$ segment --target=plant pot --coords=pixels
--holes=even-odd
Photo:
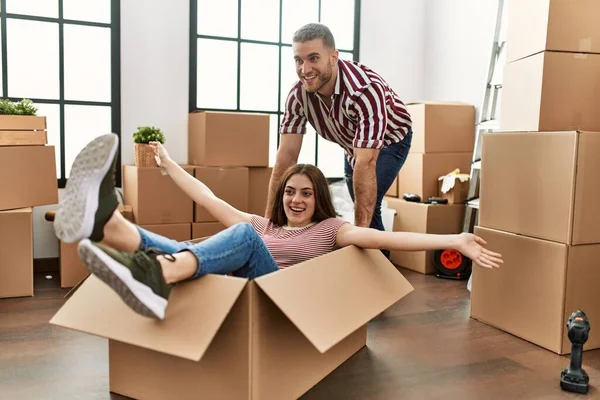
[[[134,143],[135,167],[158,167],[154,157],[155,155],[153,147],[150,144]]]

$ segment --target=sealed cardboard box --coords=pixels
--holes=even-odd
[[[46,117],[42,116],[16,115],[0,115],[0,146],[16,146],[39,145],[43,145],[47,144]]]
[[[600,243],[600,210],[597,205],[600,194],[600,133],[571,131],[567,132],[505,132],[484,134],[482,140],[482,166],[481,171],[479,225],[486,227],[568,244],[587,244]]]
[[[465,209],[464,205],[425,204],[421,203],[409,202],[402,199],[386,198],[389,207],[397,212],[394,220],[393,231],[398,232],[410,232],[436,234],[452,234],[461,232]],[[390,251],[390,260],[396,265],[424,274],[431,274],[437,272],[433,262],[433,251],[420,251],[416,252]]]
[[[585,53],[600,53],[600,26],[597,19],[600,14],[600,3],[596,0],[530,0],[526,1],[511,1],[508,5],[507,32],[507,62],[511,62],[546,50]]]
[[[269,185],[272,172],[272,167],[262,168],[251,167],[249,168],[248,207],[248,213],[264,216],[265,215]]]
[[[187,241],[191,240],[191,223],[181,223],[177,224],[152,224],[140,225],[140,227],[152,232],[173,240],[180,242]]]
[[[443,153],[472,152],[474,147],[475,129],[475,106],[461,103],[439,102],[408,103],[407,108],[411,116],[413,134],[410,152],[415,153]]]
[[[5,210],[44,205],[58,204],[58,186],[54,146],[0,146],[0,210]]]
[[[540,131],[579,130],[600,131],[600,91],[595,83],[600,81],[600,54],[561,53],[546,51],[505,65],[501,104],[500,130],[505,131]]]
[[[197,239],[206,237],[211,236],[225,229],[225,227],[222,223],[218,222],[205,222],[201,223],[192,223],[192,239]]]
[[[140,316],[129,309],[113,291],[93,276],[87,279],[51,320],[52,324],[107,338],[109,343],[109,391],[133,398],[160,399],[168,398],[195,399],[199,396],[214,399],[296,399],[366,345],[367,323],[414,289],[379,250],[364,250],[351,246],[289,268],[251,280],[229,276],[211,275],[176,285],[173,289],[164,320],[159,322]]]
[[[24,208],[7,211],[0,211],[0,298],[29,296],[33,296],[33,220],[31,208]]]
[[[269,138],[270,116],[266,114],[256,114],[232,112],[214,112],[202,111],[189,114],[188,149],[188,162],[193,165],[212,166],[269,167]]]
[[[123,184],[124,202],[132,207],[135,222],[139,225],[146,224],[162,224],[191,223],[193,220],[194,204],[191,198],[177,186],[170,176],[162,175],[159,167],[136,167],[132,165],[124,165],[123,170]],[[193,166],[181,166],[185,171],[193,175]]]
[[[471,309],[471,317],[559,354],[567,354],[572,350],[566,327],[568,317],[578,309],[583,310],[591,321],[600,320],[600,303],[597,295],[600,284],[600,269],[597,264],[600,254],[600,244],[593,245],[573,246],[506,232],[479,227],[475,227],[475,233],[483,238],[488,244],[489,248],[502,254],[504,262],[499,269],[474,268],[472,276]],[[600,348],[600,331],[592,329],[583,350]]]
[[[193,173],[195,177],[203,183],[219,198],[223,200],[238,210],[248,212],[249,188],[249,169],[244,167],[195,167]],[[217,222],[216,218],[209,213],[206,209],[197,203],[194,203],[194,222]]]
[[[398,175],[398,194],[400,198],[406,193],[413,193],[419,195],[422,200],[426,200],[430,197],[437,197],[438,193],[438,177],[458,168],[462,171],[470,171],[472,155],[472,149],[469,153],[436,153],[428,154],[410,153]]]

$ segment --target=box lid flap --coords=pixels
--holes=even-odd
[[[254,279],[256,283],[277,306],[322,354],[390,306],[412,291],[413,287],[379,250],[363,250],[352,245],[286,269]]]
[[[199,361],[205,352],[247,283],[247,279],[216,275],[208,275],[196,280],[176,284],[171,293],[164,321],[144,317],[131,310],[111,288],[92,275],[81,286],[54,316],[49,323],[72,329],[194,361]]]

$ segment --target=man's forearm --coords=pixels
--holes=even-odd
[[[357,163],[354,169],[353,176],[353,184],[355,196],[355,226],[369,227],[371,223],[377,196],[377,188],[376,169],[374,163],[366,163],[361,165]]]
[[[293,161],[282,161],[278,160],[273,168],[273,171],[270,179],[265,214],[265,218],[270,218],[272,204],[274,196],[283,176],[284,172],[293,164]]]

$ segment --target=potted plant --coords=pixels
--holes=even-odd
[[[154,156],[155,156],[153,148],[149,144],[150,142],[155,141],[164,144],[166,140],[164,134],[160,129],[153,126],[141,126],[133,134],[135,157],[135,167],[157,167],[157,165]]]

